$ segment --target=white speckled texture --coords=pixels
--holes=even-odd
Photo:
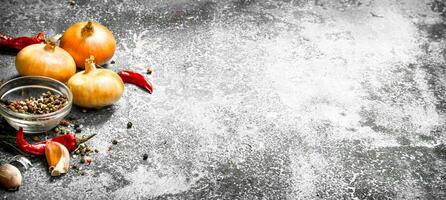
[[[2,1],[0,31],[14,35],[30,35],[42,31],[50,35],[60,33],[72,23],[92,19],[109,27],[117,39],[118,47],[113,60],[117,63],[106,66],[113,70],[129,69],[143,73],[151,65],[155,72],[149,77],[156,89],[152,95],[132,85],[127,85],[122,99],[111,107],[86,113],[74,109],[71,115],[81,117],[76,122],[84,125],[83,133],[98,133],[88,144],[100,149],[91,166],[85,167],[85,176],[72,171],[60,178],[49,178],[44,159],[34,159],[35,166],[25,174],[23,187],[17,192],[0,191],[0,196],[9,199],[446,199],[446,112],[445,24],[446,2],[441,0],[367,0],[318,0],[314,1],[284,0],[258,0],[208,1],[204,0],[92,1],[80,0],[73,6],[66,1]],[[14,65],[14,55],[2,53],[0,57],[0,78],[7,80],[17,75]],[[0,160],[7,161],[11,155],[1,150]],[[120,141],[111,151],[107,151],[112,139]],[[125,128],[128,121],[134,123],[131,129]],[[142,158],[143,153],[149,154],[146,162]]]

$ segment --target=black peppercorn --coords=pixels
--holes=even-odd
[[[148,67],[146,73],[149,75],[151,75],[153,71],[154,70],[150,67]]]
[[[80,161],[80,163],[84,164],[85,162],[85,157],[83,156],[81,156]]]

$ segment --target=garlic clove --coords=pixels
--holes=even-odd
[[[54,168],[51,171],[50,169],[51,176],[59,176],[64,173],[67,173],[68,169],[68,165],[66,165],[70,162],[67,162],[66,158],[62,157],[61,158]]]
[[[51,141],[50,141],[46,143],[45,151],[45,155],[49,166],[49,169],[51,176],[59,176],[64,173],[68,173],[67,172],[69,168],[69,164],[70,156],[67,148],[63,145],[57,142]]]
[[[17,190],[22,184],[22,176],[20,171],[14,166],[10,164],[4,164],[0,166],[0,185],[2,185],[5,189],[12,190]]]

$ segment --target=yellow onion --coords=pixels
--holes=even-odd
[[[51,141],[47,141],[45,147],[45,154],[49,168],[49,169],[51,176],[59,176],[64,173],[67,173],[69,166],[70,156],[67,148],[63,145],[57,142]]]
[[[24,48],[17,54],[16,61],[16,68],[20,75],[24,76],[33,75],[44,76],[56,79],[62,82],[66,82],[71,76],[75,74],[76,70],[76,66],[74,61],[70,54],[63,49],[56,46],[54,42],[50,41],[45,44],[35,44],[28,46]]]
[[[4,164],[0,166],[0,184],[6,189],[10,190],[14,190],[18,189],[21,186],[22,182],[22,176],[20,171],[14,166],[10,164]]]
[[[107,69],[97,69],[94,62],[94,57],[92,56],[85,61],[85,71],[79,72],[70,78],[67,84],[71,91],[73,95],[73,100],[74,104],[86,108],[100,108],[114,103],[119,100],[122,95],[124,88],[124,84],[122,80],[119,75],[111,70]]]
[[[84,68],[85,59],[89,58],[90,54],[94,56],[97,64],[103,64],[112,58],[115,51],[116,46],[116,42],[111,31],[104,26],[98,23],[89,21],[87,22],[80,22],[73,25],[68,28],[64,33],[62,37],[60,42],[60,46],[68,52],[74,59],[78,67]]]

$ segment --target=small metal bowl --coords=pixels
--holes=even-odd
[[[64,95],[67,97],[68,101],[63,108],[51,113],[45,114],[32,114],[13,112],[4,104],[0,104],[0,113],[9,124],[16,129],[22,127],[25,133],[38,133],[47,131],[57,126],[61,120],[69,113],[72,107],[73,97],[71,92],[67,86],[61,82],[51,78],[40,76],[25,76],[10,80],[0,86],[0,100],[3,102],[9,101],[24,100],[30,97],[38,97],[45,92],[50,91],[54,94]]]

